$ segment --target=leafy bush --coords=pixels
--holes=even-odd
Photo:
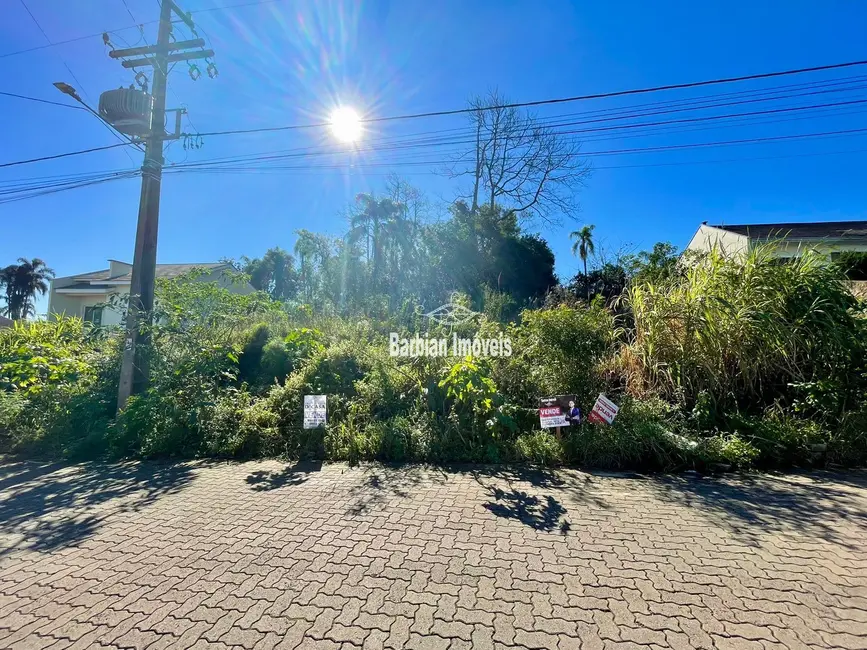
[[[624,396],[617,417],[612,425],[585,423],[577,427],[569,427],[567,445],[569,457],[583,465],[613,469],[625,469],[670,470],[693,466],[694,454],[690,445],[686,444],[677,436],[672,435],[671,407],[659,400],[637,400]]]
[[[793,465],[808,464],[811,459],[814,445],[827,445],[830,439],[830,433],[818,422],[795,417],[783,411],[772,409],[760,416],[738,416],[732,419],[732,424],[740,437],[747,441],[756,451],[754,460],[765,467],[788,467]]]
[[[522,434],[515,440],[515,448],[519,459],[527,461],[544,466],[551,466],[560,464],[564,458],[564,451],[562,443],[556,436],[549,431],[536,431],[529,434]]]
[[[35,395],[48,385],[69,384],[92,378],[97,350],[98,335],[80,319],[71,318],[58,321],[36,321],[32,322],[16,321],[13,326],[3,331],[0,337],[0,390],[15,391],[28,395]]]
[[[580,405],[588,411],[603,385],[599,367],[600,362],[613,352],[615,331],[612,315],[597,304],[588,309],[560,306],[548,309],[523,311],[521,324],[508,329],[507,334],[511,339],[513,355],[493,360],[493,377],[502,392],[518,405],[528,408],[537,408],[540,396],[560,394],[576,394]],[[483,330],[482,335],[491,335],[496,332]]]
[[[841,269],[848,279],[856,281],[867,281],[867,253],[859,251],[841,251],[836,261],[836,265]]]
[[[736,469],[750,469],[761,454],[756,447],[736,434],[713,436],[704,440],[699,451],[700,456],[708,463],[726,463]]]

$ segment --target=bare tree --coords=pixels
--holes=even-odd
[[[526,218],[538,218],[547,223],[556,223],[562,216],[571,217],[576,214],[578,207],[576,196],[590,172],[590,165],[580,156],[580,143],[542,124],[533,114],[508,105],[507,99],[493,91],[485,97],[474,98],[468,105],[473,110],[468,114],[473,128],[474,142],[472,149],[454,160],[449,172],[452,177],[469,175],[472,179],[471,209],[477,212],[481,201],[486,201],[493,208],[498,206],[513,210]]]
[[[403,178],[396,174],[390,174],[386,179],[386,193],[391,200],[401,208],[403,219],[411,223],[414,237],[419,228],[427,219],[429,204],[423,193]]]

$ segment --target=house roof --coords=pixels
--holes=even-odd
[[[3,316],[0,316],[0,328],[7,327],[11,327],[14,323],[14,321],[10,319]]]
[[[156,278],[170,278],[185,274],[195,268],[202,268],[212,270],[227,267],[227,263],[215,263],[166,264],[160,264],[156,265]],[[131,271],[121,274],[113,276],[110,275],[110,269],[105,269],[71,276],[75,280],[83,282],[106,281],[131,281]]]
[[[746,236],[752,239],[765,239],[779,237],[784,237],[790,239],[862,239],[867,240],[867,221],[839,221],[835,222],[779,223],[731,225],[726,224],[716,225],[709,224],[711,227]]]

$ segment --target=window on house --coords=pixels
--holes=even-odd
[[[99,306],[89,306],[85,307],[84,318],[85,321],[90,322],[96,327],[100,327],[102,323],[103,307]]]

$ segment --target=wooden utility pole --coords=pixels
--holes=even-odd
[[[172,13],[176,14],[193,29],[192,20],[171,0],[162,0],[157,42],[155,46],[111,51],[111,58],[145,55],[154,56],[122,62],[125,68],[149,66],[153,68],[152,96],[153,104],[150,131],[146,139],[145,159],[142,168],[142,181],[125,336],[118,395],[118,410],[122,409],[130,396],[142,392],[148,384],[150,331],[154,300],[157,243],[164,141],[181,137],[178,123],[175,134],[170,135],[165,132],[166,98],[168,66],[171,62],[205,58],[215,54],[210,50],[182,51],[188,48],[204,46],[202,39],[171,43],[172,25]]]

